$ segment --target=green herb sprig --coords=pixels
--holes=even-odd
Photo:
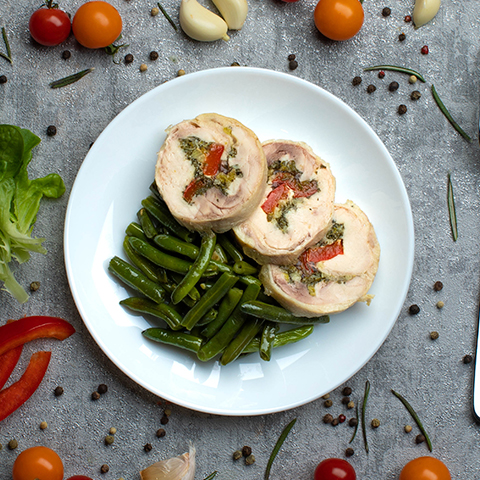
[[[86,75],[90,73],[95,69],[93,68],[90,68],[86,69],[71,75],[55,81],[52,82],[48,85],[52,88],[60,88],[76,82],[82,78]]]
[[[358,430],[359,416],[358,405],[356,405],[356,418],[357,422],[355,426],[354,431],[351,438],[349,442],[349,444],[353,442],[353,441],[356,436]]]
[[[10,45],[8,39],[5,28],[3,26],[2,28],[2,35],[3,39],[6,49],[7,53],[5,54],[1,52],[0,51],[0,56],[10,62],[10,64],[13,64],[12,56],[11,51]]]
[[[430,439],[421,422],[418,416],[412,407],[406,399],[401,395],[392,389],[390,390],[403,404],[411,415],[423,435],[424,435],[429,451],[432,452],[432,445]]]
[[[264,480],[268,480],[269,478],[270,472],[273,462],[279,451],[290,431],[296,422],[296,417],[285,427],[277,441],[273,449],[268,461],[264,477]]]
[[[366,407],[369,394],[370,390],[370,382],[367,380],[365,384],[365,390],[362,407],[361,416],[362,432],[364,441],[365,449],[367,454],[369,453],[369,449],[368,444],[366,430],[366,423],[365,419]]]
[[[458,234],[455,203],[454,201],[453,186],[451,180],[451,176],[448,172],[447,196],[447,200],[451,229],[454,242],[458,239]]]
[[[157,4],[160,10],[169,23],[171,24],[175,31],[178,31],[178,29],[176,25],[166,11],[162,5],[158,2]]]
[[[213,480],[218,475],[218,471],[215,471],[213,472],[204,479],[205,480]]]
[[[377,65],[370,67],[364,68],[364,71],[379,70],[386,70],[395,71],[403,73],[410,75],[413,75],[422,82],[425,83],[426,81],[424,77],[418,72],[412,69],[404,67],[392,65]]]

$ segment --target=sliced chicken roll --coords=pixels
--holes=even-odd
[[[350,200],[344,204],[335,206],[332,227],[322,241],[303,252],[296,264],[287,266],[265,265],[261,268],[260,277],[267,293],[273,297],[284,307],[296,315],[311,317],[342,312],[360,300],[369,303],[373,297],[367,294],[374,280],[378,267],[380,255],[380,247],[373,227],[361,209]]]
[[[318,157],[306,143],[283,140],[274,140],[263,143],[263,148],[268,162],[268,185],[264,196],[259,206],[246,221],[234,229],[234,231],[246,254],[261,264],[289,264],[295,262],[302,251],[319,241],[329,229],[333,210],[335,191],[335,179],[328,164]]]
[[[241,223],[254,211],[263,197],[266,186],[267,166],[264,152],[256,135],[237,120],[212,113],[201,115],[192,120],[185,120],[167,130],[167,137],[158,154],[155,175],[155,180],[159,191],[170,210],[180,223],[191,229],[201,231],[212,230],[216,232],[224,232]]]

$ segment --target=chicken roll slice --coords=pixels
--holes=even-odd
[[[158,154],[155,173],[155,180],[159,191],[170,210],[177,220],[189,229],[201,231],[212,230],[219,233],[226,231],[243,222],[255,209],[263,198],[266,185],[267,167],[265,155],[260,142],[254,132],[236,120],[213,113],[200,115],[192,120],[185,120],[167,130],[167,137]]]
[[[359,301],[365,301],[369,304],[373,297],[367,294],[374,280],[378,267],[380,255],[380,247],[373,227],[364,212],[350,200],[344,204],[335,206],[332,225],[328,233],[319,243],[303,252],[296,264],[287,266],[265,265],[261,268],[260,276],[266,292],[277,300],[282,306],[298,316],[314,317],[343,311]]]
[[[295,262],[302,251],[322,238],[329,229],[333,210],[335,191],[335,179],[328,164],[318,157],[306,143],[284,140],[274,140],[263,143],[263,148],[268,162],[268,186],[260,205],[246,221],[234,229],[234,231],[246,254],[261,264],[289,264]]]

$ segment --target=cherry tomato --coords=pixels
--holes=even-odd
[[[328,38],[341,41],[349,39],[356,35],[361,29],[364,19],[364,11],[362,5],[359,0],[319,0],[314,12],[314,19],[316,27],[322,34]]]
[[[443,462],[435,458],[426,456],[415,459],[407,463],[402,470],[400,474],[399,480],[451,480],[451,476],[448,469]]]
[[[94,0],[86,3],[79,7],[74,17],[72,24],[73,33],[79,43],[85,47],[90,49],[103,48],[109,46],[120,36],[122,29],[122,20],[118,11],[110,4],[106,2],[98,0]]]
[[[12,476],[13,480],[33,480],[37,479],[46,480],[63,480],[64,470],[62,461],[56,452],[49,448],[42,446],[36,446],[27,449],[20,453],[16,459],[13,466]]]
[[[75,475],[73,476],[68,478],[67,480],[94,480],[89,477],[88,477],[81,475]]]
[[[52,6],[52,0],[46,2],[46,8],[41,8],[35,11],[31,16],[29,22],[29,28],[31,35],[35,41],[44,46],[55,46],[64,42],[69,36],[71,29],[71,24],[70,19],[65,12]]]
[[[356,480],[356,475],[355,471],[351,465],[345,460],[337,458],[329,458],[319,463],[315,470],[314,475],[314,480]]]

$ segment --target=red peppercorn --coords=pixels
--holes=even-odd
[[[421,50],[421,53],[424,55],[428,54],[429,52],[428,46],[426,45],[424,45]]]
[[[385,73],[384,71],[380,71],[378,74],[378,77],[381,79],[385,77]]]
[[[339,422],[342,423],[346,421],[346,416],[342,414],[340,414],[338,418]]]
[[[410,15],[406,15],[404,20],[407,24],[408,23],[412,21],[412,17]]]

